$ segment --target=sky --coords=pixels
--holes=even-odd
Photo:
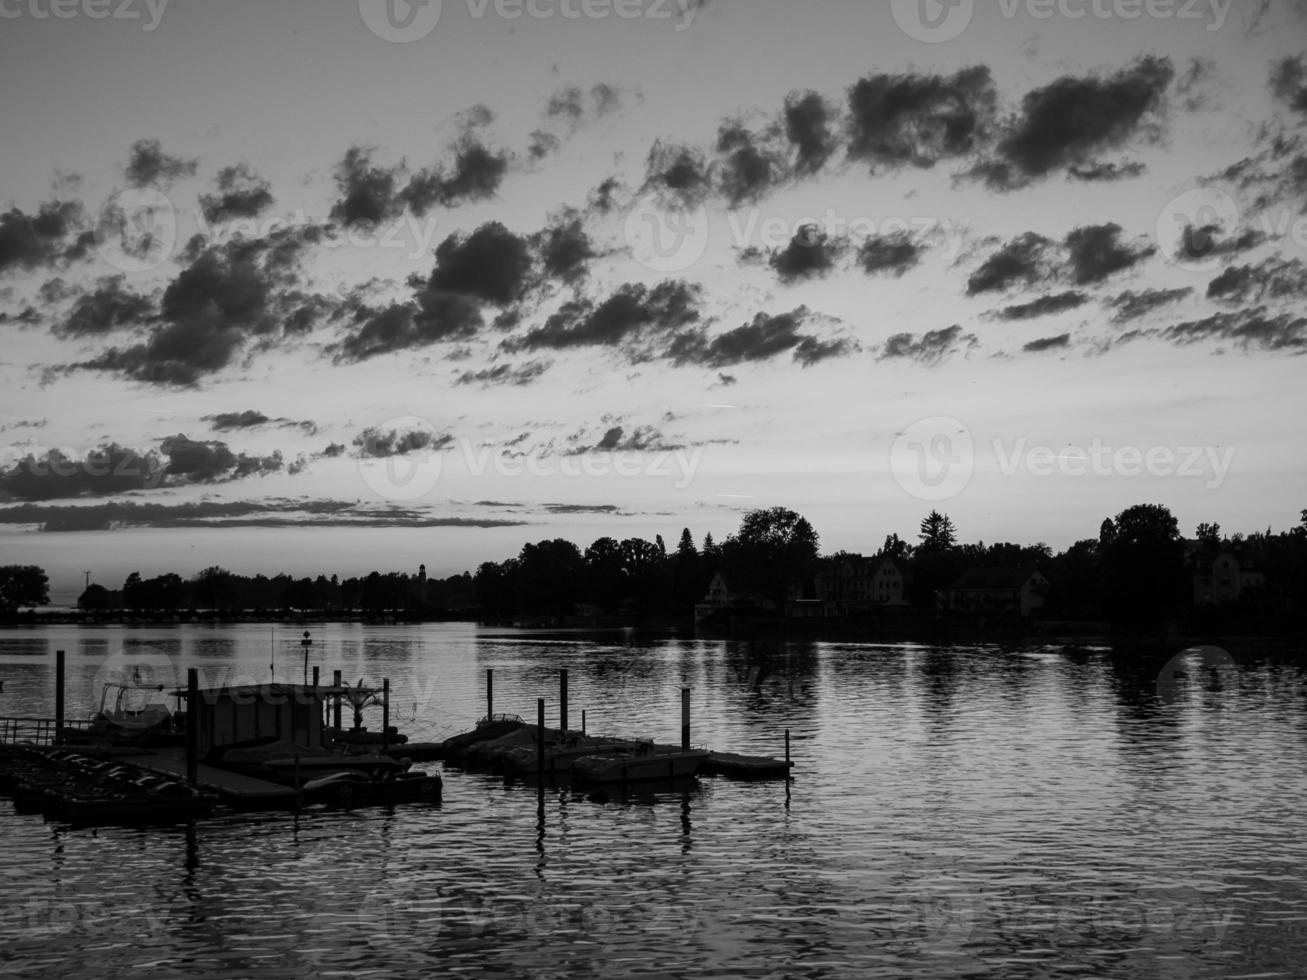
[[[116,588],[129,572],[193,574],[214,563],[244,573],[463,572],[538,540],[727,535],[753,507],[788,506],[809,518],[826,550],[875,551],[890,532],[910,540],[931,508],[950,515],[962,541],[1073,543],[1133,503],[1164,503],[1190,536],[1200,521],[1243,532],[1294,525],[1306,503],[1301,355],[1307,345],[1307,3],[1209,0],[822,0],[330,0],[0,0],[0,564],[42,564],[57,602],[92,580]]]

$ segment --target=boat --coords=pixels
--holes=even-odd
[[[641,742],[634,747],[583,756],[575,760],[572,766],[572,774],[578,780],[587,783],[607,783],[678,779],[695,775],[711,754],[706,749],[683,749],[657,750],[652,743]]]
[[[214,762],[220,767],[262,776],[270,775],[286,784],[294,784],[297,774],[300,782],[339,772],[356,772],[364,774],[404,772],[408,765],[389,756],[376,753],[348,754],[307,747],[285,739],[277,739],[256,744],[229,747],[217,754]]]

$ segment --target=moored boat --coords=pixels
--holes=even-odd
[[[588,783],[607,783],[678,779],[695,775],[709,756],[709,752],[703,749],[656,751],[651,744],[642,744],[635,748],[584,756],[576,760],[572,767],[573,776],[580,781]]]

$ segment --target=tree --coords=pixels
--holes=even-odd
[[[819,552],[819,537],[809,522],[795,511],[781,506],[747,512],[733,541],[736,570],[752,577],[757,588],[764,596],[777,602],[783,602],[792,581],[801,580],[813,571]]]
[[[0,566],[0,613],[10,616],[14,615],[20,607],[31,607],[44,605],[49,602],[47,575],[41,567],[31,565]]]
[[[1223,541],[1219,524],[1213,523],[1201,523],[1197,526],[1196,533],[1197,540],[1206,548],[1211,551],[1217,550]]]
[[[1148,625],[1164,619],[1175,612],[1186,592],[1182,543],[1177,520],[1165,506],[1154,504],[1134,505],[1121,512],[1114,521],[1109,543],[1102,550],[1105,601],[1108,614],[1119,621],[1133,625]]]
[[[919,537],[922,541],[917,550],[926,554],[937,554],[952,550],[957,544],[956,531],[950,518],[933,510],[921,521]]]
[[[887,535],[881,549],[881,555],[900,561],[906,560],[911,554],[911,546],[900,538],[895,532]]]
[[[88,585],[78,599],[77,604],[80,609],[88,611],[102,611],[110,608],[110,593],[108,589],[96,583]]]

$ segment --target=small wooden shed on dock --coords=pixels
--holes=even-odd
[[[266,738],[286,739],[306,748],[325,748],[326,707],[342,697],[359,693],[357,688],[279,683],[265,683],[201,689],[191,710],[195,717],[187,717],[187,727],[193,726],[197,734],[197,751],[202,756],[217,747]]]

